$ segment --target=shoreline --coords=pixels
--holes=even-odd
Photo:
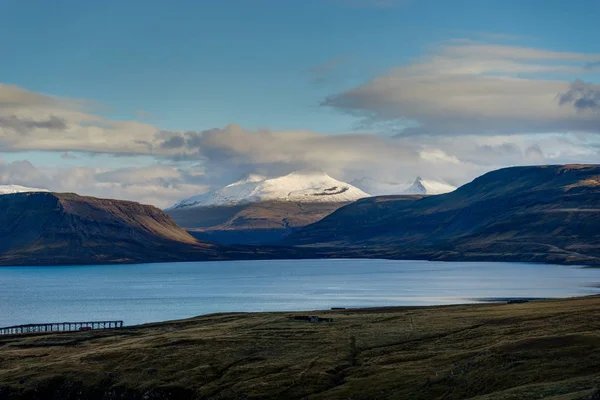
[[[143,322],[138,324],[128,325],[124,323],[119,329],[141,327],[149,325],[156,325],[174,323],[191,320],[199,318],[209,318],[214,316],[231,315],[272,314],[314,314],[334,312],[346,312],[359,311],[366,312],[370,311],[415,309],[439,308],[484,305],[522,304],[531,302],[548,301],[555,301],[584,298],[593,297],[600,297],[600,290],[599,293],[582,296],[554,297],[525,297],[521,296],[509,297],[475,298],[463,299],[467,301],[462,302],[442,304],[420,305],[395,305],[364,307],[331,307],[328,309],[317,309],[309,310],[305,309],[291,310],[249,311],[226,311],[202,314],[192,316],[178,319],[170,319],[158,321]],[[32,323],[5,325],[0,326],[0,330],[8,327],[25,325],[80,324],[80,322],[36,322]],[[0,334],[0,337],[39,334],[78,333],[74,330],[63,331],[55,330],[57,331],[39,332],[32,332],[20,334]],[[106,330],[101,328],[97,328],[94,331]]]
[[[104,263],[100,263],[96,260],[79,260],[67,261],[63,260],[59,263],[37,263],[33,262],[27,263],[29,259],[25,259],[15,264],[12,260],[7,261],[0,258],[0,268],[33,267],[80,267],[97,266],[148,265],[168,263],[205,263],[228,262],[266,261],[329,260],[381,260],[396,261],[466,263],[484,262],[495,263],[515,263],[549,265],[556,265],[586,268],[600,268],[600,259],[571,259],[553,258],[549,260],[545,260],[538,257],[521,257],[515,254],[506,254],[499,257],[494,256],[470,255],[458,256],[451,252],[441,253],[437,252],[435,257],[425,255],[407,256],[392,256],[378,255],[376,251],[359,257],[351,250],[346,250],[349,254],[335,254],[319,252],[320,247],[282,246],[279,250],[287,250],[281,256],[265,255],[246,255],[239,257],[219,257],[211,258],[201,257],[194,259],[194,257],[185,257],[175,260],[169,259],[154,261],[128,260],[111,261]],[[277,246],[259,246],[252,247],[245,245],[236,245],[236,246],[262,250],[273,250]],[[307,254],[302,254],[295,257],[289,257],[289,252],[301,252],[306,249]]]
[[[394,305],[367,307],[332,307],[328,309],[311,309],[262,311],[227,311],[201,314],[185,318],[146,322],[132,325],[123,324],[120,328],[93,329],[94,332],[105,331],[114,331],[117,329],[135,329],[165,325],[183,323],[199,319],[228,316],[253,315],[290,315],[303,314],[307,315],[328,314],[376,313],[383,312],[397,312],[414,310],[439,309],[443,309],[457,307],[470,307],[500,305],[512,305],[545,302],[555,302],[596,298],[600,299],[600,293],[581,296],[577,296],[546,298],[522,297],[504,297],[481,299],[467,299],[472,301],[468,302],[427,305]],[[0,335],[0,337],[61,334],[83,333],[72,329],[71,331],[60,331],[34,332],[19,334],[10,334]],[[43,323],[21,324],[22,325],[73,324],[77,322],[41,322]],[[7,327],[0,327],[2,329]]]

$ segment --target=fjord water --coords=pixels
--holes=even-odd
[[[185,318],[214,312],[305,310],[328,309],[332,307],[365,307],[411,305],[430,305],[473,302],[501,298],[553,298],[595,294],[600,292],[600,269],[522,263],[442,262],[381,260],[288,260],[185,263],[165,263],[134,265],[75,266],[55,267],[0,267],[0,326],[33,323],[100,320],[124,320],[126,325]]]

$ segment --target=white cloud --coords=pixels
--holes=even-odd
[[[128,167],[109,171],[96,174],[95,179],[100,182],[117,182],[128,185],[155,183],[163,183],[167,185],[173,181],[182,181],[182,176],[180,171],[174,167],[161,165],[152,165],[154,166],[142,167]]]
[[[328,97],[322,104],[347,113],[363,117],[372,122],[383,121],[411,121],[418,126],[403,129],[402,135],[430,134],[439,135],[544,133],[561,131],[600,132],[600,114],[589,108],[577,107],[567,101],[560,102],[561,96],[573,89],[570,81],[573,74],[588,72],[590,63],[600,60],[600,54],[557,52],[531,48],[484,44],[468,41],[447,43],[414,64],[397,67],[389,72],[353,89]],[[549,73],[559,74],[563,79],[539,79],[540,74]]]
[[[267,175],[281,174],[306,167],[320,168],[333,174],[341,174],[349,168],[361,168],[366,169],[385,166],[389,168],[400,165],[407,165],[418,160],[418,153],[415,146],[407,146],[393,139],[371,134],[346,134],[330,135],[301,130],[293,131],[249,130],[237,125],[230,125],[222,129],[213,129],[202,132],[188,132],[181,134],[170,133],[164,136],[162,147],[168,147],[170,151],[181,151],[181,158],[184,159],[191,154],[204,160],[208,168],[227,168],[237,173],[246,172],[255,172]]]
[[[112,120],[93,114],[92,103],[85,100],[60,98],[36,93],[10,85],[0,84],[0,148],[4,151],[21,151],[40,150],[66,152],[71,151],[123,154],[147,154],[168,155],[169,151],[159,148],[155,150],[155,146],[160,140],[160,129],[150,124],[134,121],[122,121]]]
[[[276,176],[307,167],[320,168],[336,178],[348,181],[365,177],[392,182],[404,182],[412,180],[419,175],[427,179],[439,179],[455,185],[460,185],[487,171],[512,165],[589,162],[599,162],[600,138],[593,134],[511,135],[465,135],[416,138],[412,137],[390,138],[365,134],[325,135],[307,131],[251,131],[238,126],[229,126],[204,132],[182,134],[184,147],[190,144],[194,148],[183,150],[197,152],[202,161],[192,163],[157,163],[153,165],[121,168],[93,168],[85,166],[85,158],[77,158],[78,167],[51,168],[34,165],[27,161],[8,163],[0,161],[0,184],[16,184],[53,190],[75,192],[85,195],[132,200],[164,207],[171,205],[183,198],[205,192],[213,185],[227,184],[250,172]]]
[[[58,192],[75,192],[81,195],[137,201],[146,204],[152,204],[162,208],[172,205],[183,198],[203,193],[209,189],[208,185],[197,182],[190,181],[186,171],[170,166],[158,165],[133,168],[105,169],[81,167],[65,168],[45,168],[37,167],[28,161],[20,161],[7,163],[0,160],[0,184],[15,184],[46,189]]]
[[[419,155],[423,160],[428,161],[435,164],[437,163],[441,163],[460,164],[460,160],[456,156],[447,154],[444,150],[438,149],[426,148],[420,151]]]

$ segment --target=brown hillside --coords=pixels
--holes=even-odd
[[[125,201],[93,198],[67,193],[20,193],[0,196],[0,264],[17,264],[28,265],[89,263],[142,262],[176,260],[185,258],[186,254],[193,253],[195,258],[210,259],[216,256],[217,246],[200,242],[179,227],[162,211],[156,207]]]

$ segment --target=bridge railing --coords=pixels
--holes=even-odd
[[[115,329],[123,327],[123,321],[118,320],[116,321],[99,321],[77,322],[44,323],[40,324],[29,324],[4,327],[0,328],[0,335],[21,334],[29,333],[52,332],[75,331],[82,331],[102,329]]]

